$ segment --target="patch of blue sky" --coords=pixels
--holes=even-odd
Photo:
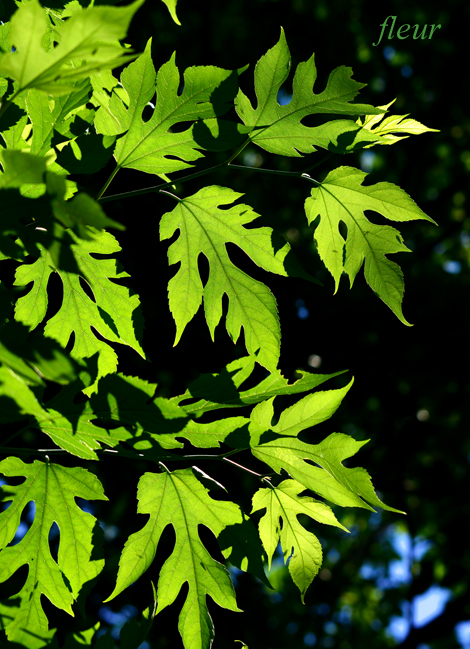
[[[293,95],[282,88],[278,91],[277,100],[280,106],[289,104],[292,99]]]
[[[376,153],[367,149],[360,154],[360,164],[361,170],[367,173],[371,172],[373,168],[375,159],[376,157]]]
[[[434,619],[442,614],[452,593],[447,589],[442,588],[434,584],[426,591],[413,599],[413,625],[418,628],[425,626]]]
[[[464,621],[456,625],[455,629],[455,633],[457,640],[464,649],[470,649],[470,620]]]
[[[457,274],[461,272],[462,264],[458,261],[452,260],[448,260],[444,262],[443,267],[444,271],[450,274]]]

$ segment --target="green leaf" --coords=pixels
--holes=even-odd
[[[242,516],[238,506],[230,502],[212,500],[191,469],[173,471],[159,474],[145,473],[140,479],[138,489],[138,512],[151,516],[142,530],[130,536],[125,545],[120,560],[116,586],[107,601],[115,597],[136,580],[149,568],[154,558],[161,535],[168,525],[173,525],[176,538],[173,552],[165,562],[160,572],[157,593],[157,614],[174,602],[184,584],[188,583],[188,593],[179,618],[179,629],[186,649],[208,649],[211,645],[214,634],[212,621],[207,608],[206,600],[207,594],[220,606],[238,612],[234,590],[227,570],[210,555],[200,540],[198,526],[207,526],[217,537],[226,526],[239,522]]]
[[[44,413],[43,409],[36,396],[28,384],[29,382],[17,374],[12,368],[7,365],[0,365],[0,423],[8,423],[22,419],[26,415],[34,415],[39,417]]]
[[[152,601],[148,608],[142,612],[142,619],[139,621],[132,619],[125,623],[120,633],[120,649],[138,649],[145,640],[152,625],[156,613],[157,601],[157,597],[154,585],[151,581],[152,590],[153,594]]]
[[[278,369],[274,370],[256,386],[246,390],[239,389],[251,375],[254,369],[256,359],[252,355],[235,360],[231,363],[219,374],[204,374],[190,384],[186,392],[178,397],[174,397],[171,401],[179,404],[186,413],[200,414],[217,409],[229,407],[240,407],[252,405],[275,396],[296,394],[309,391],[317,387],[327,380],[345,372],[346,370],[324,375],[299,371],[300,378],[291,385]],[[191,403],[184,403],[190,399]]]
[[[78,378],[79,364],[70,358],[56,342],[45,337],[27,338],[28,329],[17,322],[11,321],[0,330],[0,361],[11,369],[17,376],[25,381],[30,385],[44,385],[42,378],[64,384],[74,381]]]
[[[270,440],[263,443],[263,436],[259,443],[259,423],[256,419],[256,408],[251,415],[255,419],[253,455],[279,473],[283,469],[306,488],[315,492],[330,501],[341,506],[357,506],[374,511],[369,504],[391,511],[403,513],[382,503],[375,493],[370,477],[364,468],[347,468],[343,466],[342,461],[352,456],[369,440],[357,442],[350,437],[340,433],[333,433],[319,444],[308,444],[296,438],[280,437],[273,439],[272,434],[264,436]]]
[[[174,403],[160,397],[152,399],[157,386],[136,377],[113,374],[105,377],[99,382],[98,391],[88,402],[75,403],[75,397],[83,386],[78,384],[58,394],[46,404],[47,410],[36,414],[37,426],[59,446],[65,450],[84,459],[99,459],[95,451],[104,447],[119,448],[119,453],[133,457],[141,456],[154,461],[178,458],[169,449],[183,448],[184,444],[180,439],[186,439],[194,446],[200,448],[218,448],[223,441],[229,444],[228,437],[237,430],[247,429],[248,419],[241,417],[229,417],[207,423],[193,422],[185,412]],[[133,452],[127,454],[121,442],[132,448]]]
[[[3,172],[0,176],[0,188],[19,188],[25,184],[41,184],[45,182],[45,178],[47,163],[44,158],[24,152],[20,150],[4,150],[0,152],[0,161],[3,167]]]
[[[9,149],[18,149],[22,150],[29,149],[29,145],[27,141],[31,131],[31,126],[29,122],[28,116],[25,110],[24,102],[17,102],[21,104],[21,108],[16,102],[9,104],[9,110],[1,117],[0,126],[0,135],[4,142],[4,146]]]
[[[167,7],[169,11],[172,18],[176,24],[181,25],[180,21],[178,19],[176,14],[176,10],[177,0],[162,0]]]
[[[27,92],[25,100],[26,108],[32,124],[33,130],[31,145],[31,154],[44,155],[50,150],[54,130],[64,124],[66,118],[71,119],[70,113],[76,113],[77,109],[87,103],[92,89],[89,79],[83,79],[72,83],[69,92],[53,99],[34,87]]]
[[[97,132],[109,135],[125,134],[117,142],[114,155],[118,168],[130,168],[153,174],[161,175],[190,167],[188,163],[204,156],[198,149],[204,148],[202,140],[199,144],[194,134],[194,125],[180,132],[172,132],[171,128],[176,124],[217,117],[229,109],[237,88],[237,73],[212,66],[191,67],[184,72],[183,91],[179,95],[180,75],[175,63],[175,55],[155,73],[151,57],[151,39],[144,52],[135,62],[125,68],[121,76],[121,83],[127,95],[128,102],[124,102],[119,93],[114,90],[108,104],[98,110],[95,121]],[[143,111],[154,98],[156,92],[157,96],[151,117],[145,122],[142,118]]]
[[[40,430],[51,438],[56,445],[74,455],[87,460],[98,460],[98,456],[95,451],[103,447],[113,448],[123,441],[132,438],[132,433],[123,428],[109,430],[95,425],[97,417],[89,402],[81,403],[76,403],[74,399],[84,387],[82,383],[78,381],[60,392],[50,401],[46,403],[47,410],[35,417],[36,423],[31,425],[36,425]]]
[[[293,405],[282,412],[279,419],[278,423],[272,427],[272,430],[283,435],[293,436],[297,436],[301,431],[316,425],[328,419],[336,412],[344,397],[352,386],[352,379],[351,382],[343,388],[335,390],[320,391],[302,398]]]
[[[222,299],[225,293],[229,299],[229,307],[226,319],[227,330],[234,343],[238,340],[243,326],[247,350],[251,355],[259,351],[257,361],[271,371],[277,366],[280,350],[280,331],[275,298],[265,285],[251,278],[232,264],[225,245],[233,242],[240,248],[260,267],[283,276],[294,275],[312,279],[290,260],[291,252],[288,242],[275,245],[271,228],[260,228],[248,229],[244,226],[260,216],[248,206],[241,204],[224,210],[219,207],[231,204],[242,195],[227,188],[209,185],[190,197],[179,200],[176,208],[171,212],[164,214],[160,223],[160,240],[171,238],[177,229],[180,237],[168,249],[169,264],[180,263],[180,268],[168,285],[169,303],[177,328],[175,344],[178,342],[186,326],[197,312],[203,299],[206,320],[213,340],[215,329],[222,316]],[[204,287],[198,269],[198,258],[202,252],[209,262],[209,276]]]
[[[320,543],[315,535],[305,529],[298,520],[298,515],[303,514],[321,523],[338,527],[347,531],[337,520],[330,507],[321,502],[309,497],[300,497],[300,493],[305,490],[304,486],[293,480],[285,480],[276,487],[272,486],[257,491],[253,497],[253,512],[266,508],[266,512],[261,518],[259,524],[259,533],[264,547],[268,555],[269,569],[271,568],[271,561],[279,542],[281,543],[284,559],[288,563],[289,571],[294,582],[300,590],[303,604],[306,591],[321,567],[322,561],[322,551]]]
[[[92,328],[108,341],[128,345],[145,358],[140,342],[142,335],[143,325],[140,313],[140,303],[137,295],[132,295],[128,289],[111,281],[129,276],[113,258],[95,259],[92,254],[110,255],[119,251],[120,247],[114,237],[107,232],[94,231],[92,241],[81,241],[69,231],[70,249],[76,262],[77,272],[72,272],[55,267],[50,255],[43,248],[41,256],[34,263],[21,265],[16,271],[15,286],[25,286],[33,282],[31,290],[17,301],[15,309],[15,318],[33,329],[45,319],[48,303],[47,288],[51,274],[55,270],[61,279],[63,287],[63,297],[59,311],[47,322],[44,333],[66,347],[72,334],[74,339],[71,355],[75,359],[90,358],[96,351],[100,354],[98,363],[99,377],[115,371],[117,364],[116,354],[108,344],[94,336]],[[82,287],[81,280],[88,285],[86,290]]]
[[[9,477],[26,477],[22,484],[5,489],[4,502],[12,501],[11,506],[0,514],[0,582],[5,581],[24,565],[29,567],[26,582],[20,594],[21,604],[14,619],[6,626],[7,637],[12,642],[22,643],[29,647],[29,632],[37,629],[42,633],[47,632],[47,620],[41,604],[41,594],[45,595],[53,605],[73,615],[71,606],[84,585],[95,579],[104,567],[102,555],[102,533],[96,520],[92,515],[81,510],[75,502],[75,498],[107,500],[100,483],[95,476],[82,468],[71,468],[37,460],[27,465],[17,458],[10,457],[0,462],[0,473]],[[30,501],[35,502],[36,508],[34,520],[24,538],[17,545],[7,546],[13,539],[20,522],[22,511]],[[59,526],[60,536],[57,560],[52,557],[49,545],[49,533],[54,522]]]
[[[57,158],[57,163],[66,170],[70,174],[94,174],[105,166],[111,158],[114,150],[115,136],[104,136],[92,133],[81,136],[71,141],[69,145],[63,147]]]
[[[256,110],[244,93],[240,90],[234,103],[238,114],[246,126],[251,141],[268,151],[276,154],[299,157],[304,153],[313,153],[318,145],[327,149],[329,137],[325,142],[325,128],[331,128],[331,140],[337,138],[339,134],[336,123],[332,122],[318,127],[307,127],[301,123],[302,119],[312,114],[336,114],[347,115],[382,114],[382,110],[369,105],[350,103],[365,85],[352,80],[352,69],[344,66],[335,69],[330,75],[325,90],[317,95],[312,92],[317,75],[313,54],[307,62],[299,63],[293,81],[293,95],[289,104],[281,106],[278,102],[278,92],[288,76],[292,60],[282,28],[279,42],[258,61],[255,70],[255,86],[257,105]],[[348,124],[342,124],[347,128]]]
[[[351,286],[365,259],[365,279],[372,289],[391,309],[402,323],[409,325],[402,313],[404,287],[402,271],[398,265],[388,260],[385,255],[409,250],[403,242],[402,236],[394,227],[372,224],[364,214],[365,210],[372,210],[393,221],[408,221],[422,219],[434,223],[401,188],[391,183],[383,182],[366,186],[362,184],[368,174],[352,167],[339,167],[328,174],[324,181],[311,190],[311,195],[305,202],[305,211],[310,224],[320,217],[314,233],[315,242],[320,256],[335,280],[335,293],[338,288],[342,271],[348,274]],[[346,239],[340,232],[340,223],[344,223],[347,229]]]
[[[16,649],[27,647],[27,649],[42,649],[46,647],[50,649],[56,649],[57,646],[54,637],[58,629],[48,629],[47,624],[41,628],[37,627],[25,629],[20,637],[24,644],[19,644],[11,642],[3,643],[6,646]],[[6,626],[14,621],[20,611],[21,601],[21,597],[17,596],[16,597],[0,601],[0,629],[4,632]],[[114,649],[113,645],[110,649]]]
[[[0,73],[17,81],[18,85],[15,95],[29,88],[36,88],[51,95],[68,94],[75,81],[88,78],[91,72],[121,65],[135,57],[128,51],[116,42],[125,37],[131,18],[145,0],[138,0],[125,7],[98,6],[75,12],[68,20],[57,26],[53,38],[58,44],[46,52],[43,47],[43,39],[50,29],[46,13],[37,0],[30,0],[22,4],[11,20],[10,39],[17,51],[4,53],[0,60]]]
[[[46,158],[19,150],[2,150],[0,156],[4,171],[0,176],[0,185],[2,205],[5,211],[2,219],[0,233],[0,251],[7,257],[18,259],[24,258],[26,252],[36,256],[44,247],[49,253],[55,266],[67,270],[76,271],[76,266],[67,245],[67,236],[62,225],[72,229],[80,238],[88,240],[93,238],[93,233],[88,226],[96,228],[113,227],[121,230],[126,229],[123,225],[107,217],[101,206],[86,193],[79,193],[70,200],[66,200],[68,191],[66,182],[62,176],[49,170]],[[33,204],[30,198],[21,195],[26,186],[33,189],[28,194],[41,194],[42,188],[47,193],[35,197]],[[11,235],[15,235],[19,240],[13,241]],[[20,192],[15,190],[20,187]]]
[[[369,115],[358,119],[356,123],[364,129],[369,131],[376,141],[364,147],[369,148],[375,145],[373,144],[391,145],[410,136],[429,132],[439,132],[439,130],[429,128],[414,119],[408,119],[408,115],[391,115],[387,117],[384,115]],[[377,107],[387,112],[389,107],[397,100],[395,99],[387,105]],[[395,133],[401,134],[399,136],[393,134]]]
[[[334,414],[352,385],[353,379],[345,387],[337,390],[322,391],[308,395],[298,401],[293,405],[282,412],[276,425],[272,425],[274,414],[273,398],[261,402],[252,410],[250,431],[251,439],[250,445],[255,446],[266,431],[271,431],[286,436],[296,436],[305,429],[310,428],[328,419]]]

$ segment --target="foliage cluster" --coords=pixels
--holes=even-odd
[[[75,0],[57,8],[23,0],[9,22],[0,26],[1,161],[0,200],[2,205],[0,251],[5,270],[0,287],[0,389],[4,483],[0,519],[0,581],[14,591],[0,603],[2,630],[11,645],[33,649],[62,643],[55,628],[49,628],[43,597],[68,614],[84,611],[85,602],[105,565],[103,532],[84,502],[108,499],[99,478],[79,462],[112,462],[116,456],[148,465],[137,486],[137,512],[149,518],[124,544],[111,601],[135,582],[152,566],[164,529],[173,526],[175,545],[160,572],[153,601],[140,620],[122,628],[119,646],[129,649],[141,645],[156,615],[173,603],[186,583],[187,591],[179,619],[179,630],[186,649],[209,648],[215,635],[206,596],[223,608],[239,611],[229,570],[209,552],[200,535],[203,525],[213,533],[228,567],[248,572],[270,587],[264,566],[270,565],[279,544],[302,600],[322,564],[322,548],[308,521],[343,528],[325,500],[336,506],[392,509],[379,500],[366,469],[343,464],[365,444],[337,431],[315,441],[310,428],[332,417],[353,383],[339,389],[315,390],[338,374],[303,373],[291,384],[279,370],[281,332],[276,300],[269,287],[240,269],[230,258],[228,244],[234,244],[264,271],[319,284],[311,272],[304,270],[287,242],[273,228],[252,225],[260,216],[231,188],[205,184],[194,195],[185,195],[184,182],[209,175],[216,168],[243,169],[234,161],[250,143],[281,158],[311,156],[299,172],[253,167],[257,172],[299,180],[305,187],[305,212],[319,255],[338,287],[343,272],[352,284],[363,265],[367,284],[404,324],[402,271],[387,255],[408,250],[397,228],[371,222],[364,213],[368,209],[393,221],[430,220],[401,188],[388,182],[368,183],[364,171],[341,165],[317,181],[310,173],[327,158],[381,145],[391,145],[410,135],[432,130],[405,115],[386,115],[391,105],[377,107],[353,102],[363,85],[353,80],[350,67],[333,69],[324,90],[315,94],[316,69],[314,57],[296,66],[289,103],[279,103],[279,93],[290,73],[291,59],[285,36],[259,60],[254,71],[255,100],[240,90],[240,76],[249,89],[246,69],[231,71],[212,66],[193,66],[181,76],[173,56],[156,71],[151,57],[151,39],[140,56],[121,43],[142,0],[120,7],[101,5],[84,7]],[[170,240],[168,262],[179,266],[168,285],[168,304],[176,326],[175,345],[202,305],[211,338],[222,319],[233,342],[243,337],[247,353],[214,374],[202,374],[183,394],[169,398],[159,396],[157,384],[118,372],[118,352],[124,345],[146,359],[140,297],[129,288],[129,276],[115,257],[121,248],[109,229],[125,230],[125,225],[107,217],[102,205],[130,196],[105,194],[121,168],[159,176],[160,184],[133,193],[165,194],[175,200],[175,208],[160,217],[160,240]],[[207,473],[214,462],[256,476],[261,484],[253,495],[251,513],[219,493],[226,488]],[[102,635],[98,622],[80,634],[66,637],[64,646],[87,645],[106,649],[115,645],[109,633]],[[82,186],[83,178],[103,168],[114,159],[115,168],[96,199]],[[226,162],[173,177],[214,152],[228,152]],[[29,447],[32,430],[50,439],[53,448]],[[33,503],[34,519],[22,539],[16,533]],[[208,261],[207,278],[200,268],[201,255]],[[16,578],[25,565],[24,579],[18,590]],[[110,70],[125,65],[118,80]],[[75,467],[59,459],[75,457]],[[58,527],[58,545],[51,543]],[[171,462],[184,466],[170,471]]]

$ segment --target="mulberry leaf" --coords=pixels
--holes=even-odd
[[[434,223],[401,188],[391,183],[383,182],[366,186],[362,184],[367,174],[357,169],[349,167],[339,167],[329,173],[325,179],[311,190],[311,195],[305,202],[305,210],[310,225],[319,219],[314,236],[319,254],[335,281],[335,293],[338,288],[342,271],[348,274],[351,286],[363,263],[366,281],[372,289],[391,309],[402,323],[409,325],[402,313],[402,303],[404,292],[403,274],[399,266],[388,259],[386,255],[409,250],[403,241],[401,234],[393,227],[373,223],[366,218],[364,210],[372,210],[393,221],[408,221],[422,219]],[[340,231],[341,222],[346,226],[347,234],[344,238]]]
[[[75,498],[107,500],[100,483],[93,474],[82,468],[72,468],[37,460],[27,465],[17,458],[11,457],[0,462],[0,473],[8,477],[26,477],[21,485],[4,487],[3,502],[11,501],[11,505],[0,514],[0,582],[4,582],[24,565],[28,565],[28,576],[20,594],[21,602],[19,610],[12,621],[5,628],[10,641],[29,646],[29,628],[47,634],[47,620],[41,604],[41,595],[45,595],[55,606],[73,615],[72,606],[83,586],[98,576],[104,566],[102,555],[102,534],[97,521],[92,515],[81,510],[75,502]],[[22,511],[30,501],[35,503],[34,520],[23,539],[15,545],[7,546],[13,539],[20,523]],[[49,544],[49,533],[55,522],[60,532],[57,560],[53,558]]]

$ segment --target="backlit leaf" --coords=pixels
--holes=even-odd
[[[311,195],[305,202],[306,215],[310,224],[320,217],[314,233],[315,242],[320,256],[335,280],[335,293],[338,288],[342,271],[348,274],[351,285],[365,260],[365,279],[372,289],[392,310],[403,323],[409,325],[402,313],[402,303],[404,291],[403,275],[399,266],[388,259],[386,255],[408,250],[399,231],[390,226],[373,224],[365,216],[365,210],[372,210],[393,221],[408,221],[422,219],[434,223],[401,188],[391,183],[383,182],[366,186],[362,184],[368,174],[352,167],[339,167],[329,173],[323,182],[311,190]],[[346,239],[340,232],[340,223],[345,224],[347,231]]]
[[[255,421],[254,445],[252,449],[254,456],[269,465],[279,474],[282,468],[306,488],[310,489],[331,502],[343,506],[354,506],[372,510],[372,505],[391,511],[399,511],[382,503],[374,491],[370,477],[364,468],[348,468],[341,464],[343,460],[352,456],[369,440],[357,442],[350,437],[340,433],[333,433],[319,444],[308,444],[296,438],[282,437],[272,438],[263,444],[263,437],[259,438],[259,424]],[[252,419],[256,418],[256,411],[252,412]]]
[[[131,19],[144,0],[138,0],[124,7],[97,6],[78,11],[56,28],[53,38],[59,43],[46,52],[43,46],[44,37],[51,29],[46,13],[37,0],[30,0],[22,4],[11,20],[10,40],[15,48],[15,52],[7,52],[0,58],[0,73],[17,81],[18,85],[17,94],[29,88],[36,88],[53,95],[67,94],[75,81],[88,78],[91,72],[121,65],[134,57],[130,52],[122,47],[117,41],[125,37]]]
[[[243,326],[247,351],[251,354],[258,352],[257,361],[271,371],[277,366],[280,344],[280,331],[275,298],[266,286],[247,275],[231,262],[226,246],[230,242],[243,249],[255,263],[268,271],[283,275],[294,275],[312,279],[291,261],[290,246],[286,241],[275,248],[272,229],[266,227],[250,229],[243,227],[259,216],[249,206],[241,204],[224,210],[219,207],[231,204],[242,195],[224,187],[212,186],[201,190],[194,195],[178,201],[177,207],[171,212],[164,214],[160,223],[160,240],[170,238],[179,229],[179,238],[169,247],[168,256],[170,264],[181,262],[180,268],[168,285],[169,303],[177,328],[175,344],[178,342],[186,326],[196,314],[203,299],[206,320],[212,337],[222,315],[222,299],[225,293],[229,299],[229,307],[226,319],[227,330],[234,343],[238,340]],[[202,252],[209,262],[209,276],[204,287],[198,269],[198,258]]]
[[[299,371],[300,378],[293,383],[289,383],[278,368],[273,371],[254,387],[244,390],[239,389],[251,375],[255,366],[255,357],[249,356],[235,360],[231,363],[219,374],[204,374],[190,384],[186,392],[170,400],[179,404],[186,413],[201,413],[225,407],[241,407],[255,404],[275,396],[296,394],[314,389],[327,380],[343,373],[342,371],[331,374],[314,374],[307,372]],[[190,403],[185,403],[190,399]]]
[[[88,358],[99,351],[99,377],[116,370],[117,360],[115,352],[107,343],[97,338],[92,330],[96,331],[108,341],[129,345],[144,357],[140,343],[142,328],[138,295],[130,295],[130,290],[111,281],[129,276],[113,258],[96,259],[92,255],[97,253],[107,255],[116,253],[121,249],[114,237],[107,232],[93,231],[94,240],[88,241],[80,240],[69,231],[70,248],[76,263],[76,271],[72,272],[55,267],[49,254],[43,248],[41,256],[34,263],[21,265],[16,272],[15,286],[24,286],[33,281],[33,286],[27,294],[17,300],[15,311],[15,318],[33,329],[45,319],[48,302],[47,287],[51,274],[56,270],[63,284],[63,297],[60,309],[46,324],[44,333],[66,347],[72,334],[74,338],[71,354],[75,359]],[[88,284],[87,291],[82,287],[81,280]]]
[[[65,94],[52,99],[43,92],[35,88],[30,89],[26,95],[25,102],[27,111],[32,124],[33,130],[31,149],[31,154],[44,155],[51,147],[51,141],[54,134],[54,129],[62,125],[71,112],[86,104],[91,93],[91,86],[88,79],[72,82],[69,92]]]
[[[229,108],[237,87],[237,73],[212,66],[189,67],[184,73],[182,92],[178,94],[181,81],[179,72],[175,64],[175,55],[155,73],[151,57],[151,40],[149,40],[144,53],[134,62],[125,68],[121,76],[121,82],[128,99],[125,103],[115,88],[108,104],[98,109],[95,125],[98,132],[108,135],[124,134],[117,142],[114,154],[118,169],[125,167],[139,170],[148,173],[160,175],[191,167],[189,163],[204,156],[198,149],[204,148],[204,141],[198,142],[194,132],[194,124],[179,132],[173,132],[171,127],[180,123],[213,118],[226,112]],[[150,118],[145,122],[141,114],[150,102],[156,102]]]
[[[0,582],[4,582],[24,565],[28,565],[28,576],[20,595],[21,603],[19,611],[5,629],[10,642],[23,642],[27,648],[29,632],[35,629],[47,633],[47,620],[41,604],[41,594],[45,595],[53,605],[73,615],[71,606],[84,585],[98,576],[104,566],[101,549],[102,533],[95,518],[78,507],[74,498],[107,500],[100,483],[95,476],[82,468],[72,468],[37,460],[27,465],[17,458],[10,457],[0,462],[0,473],[8,477],[26,477],[21,485],[8,487],[3,496],[2,501],[12,501],[11,506],[0,514]],[[23,509],[32,501],[36,504],[34,520],[24,538],[16,545],[8,546],[17,531]],[[60,533],[57,561],[51,554],[49,543],[49,533],[54,522],[58,525]]]
[[[270,568],[273,555],[280,541],[285,562],[289,561],[289,571],[294,582],[301,592],[302,603],[308,587],[320,569],[322,562],[322,551],[320,543],[315,535],[305,529],[298,520],[298,514],[304,514],[316,521],[345,529],[337,520],[330,507],[321,502],[309,497],[299,495],[306,488],[294,480],[285,480],[276,487],[271,485],[267,488],[259,489],[253,496],[253,512],[266,508],[266,512],[261,518],[259,524],[259,533],[267,554]]]
[[[139,481],[138,494],[138,513],[150,515],[149,520],[141,530],[131,535],[125,545],[121,556],[116,586],[108,601],[116,596],[137,579],[149,568],[155,556],[160,537],[168,524],[173,526],[176,538],[174,549],[160,571],[157,592],[157,614],[174,602],[184,584],[188,583],[188,593],[179,618],[179,629],[186,649],[208,649],[211,645],[214,634],[212,621],[207,608],[206,600],[207,594],[220,606],[238,612],[233,588],[229,574],[225,568],[211,557],[199,537],[198,526],[203,524],[218,536],[226,526],[240,522],[243,518],[239,509],[234,503],[214,500],[209,497],[207,489],[198,481],[190,468],[171,472],[165,471],[159,474],[145,473]]]
[[[367,144],[364,148],[369,148],[375,144],[381,144],[388,145],[393,144],[412,135],[421,134],[427,132],[439,132],[438,129],[432,129],[425,126],[419,122],[413,119],[408,119],[408,115],[391,115],[386,117],[385,115],[368,115],[358,119],[356,123],[364,129],[368,130],[375,139],[375,143]],[[377,107],[387,112],[389,107],[397,100],[394,100],[386,105]]]
[[[167,6],[172,18],[176,24],[181,25],[180,21],[178,19],[176,14],[176,10],[177,0],[162,0],[166,6]]]
[[[247,128],[251,141],[268,151],[282,155],[295,156],[314,152],[317,146],[327,148],[329,141],[335,140],[341,134],[335,121],[316,127],[306,127],[301,120],[312,114],[334,114],[347,115],[382,114],[382,109],[368,105],[351,103],[361,88],[366,85],[352,80],[352,69],[344,66],[335,69],[330,75],[325,90],[319,94],[313,94],[313,86],[316,80],[317,73],[313,54],[309,60],[298,65],[293,82],[293,94],[289,103],[284,105],[278,104],[278,94],[290,71],[291,59],[284,32],[281,28],[280,41],[258,61],[255,70],[255,87],[258,107],[253,108],[251,102],[240,89],[235,104],[237,112]],[[348,128],[349,124],[343,121],[342,128]],[[356,125],[356,132],[361,129]]]

